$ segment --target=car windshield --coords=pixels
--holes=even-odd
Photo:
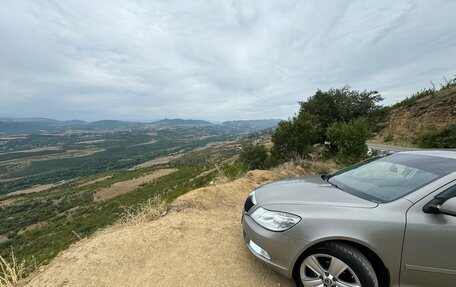
[[[376,158],[350,166],[336,173],[329,178],[328,181],[345,191],[360,197],[377,202],[390,202],[402,197],[434,181],[439,178],[456,171],[456,160],[448,158],[441,157],[402,153],[398,153],[379,158]]]

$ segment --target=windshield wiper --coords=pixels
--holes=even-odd
[[[341,190],[344,190],[341,188],[336,184],[330,181],[330,179],[332,175],[330,174],[323,174],[322,173],[321,178],[333,186]]]
[[[336,184],[328,180],[330,179],[328,178],[327,182],[338,189],[342,190],[343,192],[344,190]]]

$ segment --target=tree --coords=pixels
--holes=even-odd
[[[326,131],[333,123],[342,122],[348,122],[360,117],[365,117],[371,127],[375,127],[376,123],[386,116],[382,106],[377,103],[383,100],[380,94],[376,91],[361,91],[351,90],[349,85],[339,89],[333,88],[327,91],[323,91],[319,90],[305,101],[300,102],[300,109],[299,114],[305,113],[314,116],[319,124],[318,135],[320,142],[326,140]]]
[[[243,148],[240,154],[239,159],[245,170],[259,169],[263,169],[267,168],[268,150],[264,145],[257,145],[249,144]]]
[[[318,141],[317,134],[318,124],[312,116],[306,113],[300,113],[300,114],[287,121],[280,121],[272,136],[273,148],[273,155],[283,159],[288,159],[298,155],[303,155],[311,151],[311,145]]]
[[[337,151],[338,160],[344,163],[354,163],[367,157],[367,148],[366,141],[369,137],[371,133],[370,127],[367,119],[362,117],[346,123],[335,123],[330,126],[327,131],[327,135],[330,141],[332,146],[334,146]]]
[[[272,136],[272,140],[274,144],[272,151],[272,155],[283,160],[291,158],[296,155],[303,155],[310,152],[312,144],[322,143],[328,139],[328,128],[335,123],[349,122],[363,116],[368,129],[372,129],[376,130],[376,125],[380,122],[384,120],[387,111],[378,103],[383,99],[377,91],[361,91],[351,90],[349,86],[338,89],[331,89],[327,91],[323,91],[319,90],[312,96],[305,101],[299,102],[300,106],[299,114],[287,121],[281,121]]]

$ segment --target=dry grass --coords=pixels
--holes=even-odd
[[[3,156],[3,154],[20,153],[29,153],[33,152],[50,151],[61,150],[62,148],[62,146],[50,146],[48,147],[42,147],[30,149],[21,150],[8,152],[1,153]]]
[[[0,255],[0,287],[9,287],[16,286],[19,281],[26,276],[25,267],[25,261],[18,261],[14,254],[13,249],[11,249],[11,261],[8,261]]]
[[[185,155],[184,153],[175,155],[169,156],[165,156],[154,159],[137,165],[133,167],[128,169],[129,170],[134,170],[142,168],[149,167],[156,165],[165,164],[169,163],[172,160],[177,159]]]
[[[97,140],[81,141],[76,143],[79,144],[92,144],[104,142],[107,140],[105,139],[97,139]]]
[[[119,221],[120,225],[133,225],[150,221],[157,219],[163,216],[167,213],[169,209],[169,205],[166,204],[159,195],[149,199],[144,203],[138,207],[132,208],[126,208]]]
[[[247,172],[244,178],[222,184],[210,186],[191,191],[179,197],[170,205],[166,205],[160,197],[152,198],[137,209],[125,209],[121,222],[77,243],[67,250],[61,253],[47,266],[40,272],[36,272],[29,278],[26,286],[173,286],[276,286],[289,287],[294,286],[291,280],[280,276],[250,254],[243,241],[240,221],[244,202],[248,193],[258,185],[288,176],[271,171],[255,170]],[[288,173],[297,174],[305,172],[304,168],[294,165],[298,171],[288,169]]]
[[[0,243],[1,243],[5,242],[9,240],[7,236],[5,235],[0,235]]]
[[[24,194],[33,193],[44,191],[56,186],[60,184],[58,183],[56,184],[46,184],[34,186],[30,188],[25,189],[12,192],[7,194],[6,197],[11,196]],[[64,182],[60,182],[61,185]]]
[[[297,159],[271,170],[258,170],[248,171],[243,178],[221,184],[213,185],[197,189],[184,194],[167,206],[159,196],[152,198],[139,207],[125,210],[119,223],[77,243],[67,250],[61,253],[47,266],[26,279],[26,286],[276,286],[289,287],[294,286],[293,282],[273,271],[250,254],[243,241],[240,220],[246,195],[257,186],[274,180],[289,177],[316,174],[323,169],[335,166],[332,162],[319,163],[311,160]]]
[[[19,170],[24,168],[28,166],[33,161],[39,161],[52,160],[68,158],[74,158],[87,156],[107,150],[103,148],[88,148],[83,150],[68,150],[63,153],[50,154],[46,155],[40,155],[32,156],[25,158],[13,159],[7,160],[0,162],[0,166],[8,166],[8,168],[18,169]]]
[[[5,206],[13,204],[17,199],[13,198],[7,199],[4,198],[0,199],[0,206]]]
[[[342,167],[342,166],[338,164],[333,161],[324,161],[311,159],[307,159],[302,157],[295,157],[294,159],[278,166],[271,170],[283,176],[293,177],[296,176],[301,176],[318,175],[330,173],[336,171]]]
[[[102,201],[116,196],[122,194],[128,193],[133,191],[137,189],[142,185],[153,181],[160,177],[167,175],[176,171],[178,169],[172,168],[166,169],[160,169],[153,172],[149,174],[145,174],[136,178],[131,179],[125,181],[117,182],[108,187],[102,188],[96,192],[93,196],[96,202]]]
[[[79,187],[87,186],[98,182],[106,180],[112,177],[112,175],[107,175],[109,176],[105,176],[91,180],[85,182],[79,185]]]

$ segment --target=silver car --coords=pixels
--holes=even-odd
[[[308,177],[279,181],[261,186],[250,193],[245,203],[243,218],[243,232],[246,245],[255,256],[283,275],[294,278],[297,286],[319,286],[323,287],[344,286],[382,287],[387,286],[456,286],[456,151],[426,151],[422,152],[403,152],[372,159],[349,167],[333,174],[320,177]]]

